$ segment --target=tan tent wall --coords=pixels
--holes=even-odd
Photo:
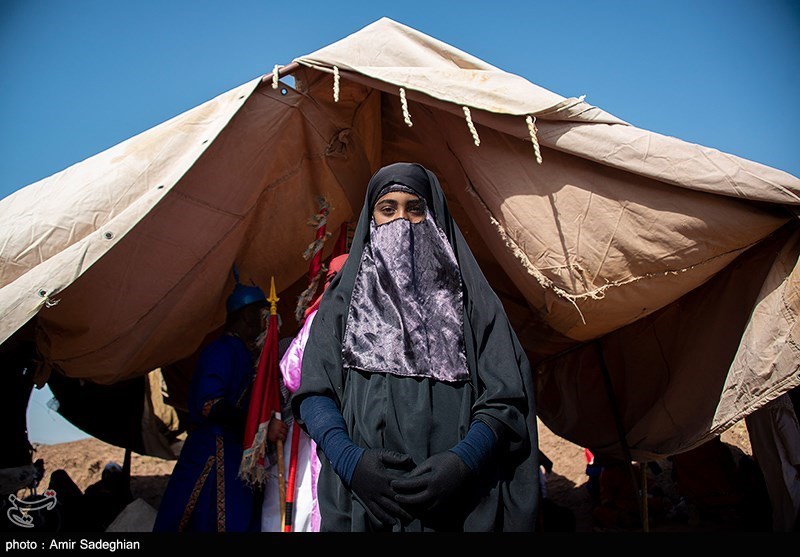
[[[539,414],[544,423],[579,444],[601,453],[625,457],[614,423],[614,412],[604,383],[602,364],[606,365],[626,434],[625,440],[636,460],[647,460],[689,450],[721,432],[768,401],[800,383],[796,315],[786,311],[771,313],[768,327],[755,316],[766,314],[764,305],[783,304],[797,295],[796,279],[800,234],[798,223],[792,223],[758,246],[746,252],[711,280],[660,311],[619,330],[556,357],[540,361],[536,371]],[[771,330],[782,332],[771,337],[776,349],[773,356],[753,345],[762,361],[744,361],[741,352],[751,353],[743,341],[749,337],[767,338]]]
[[[307,271],[307,263],[300,257],[313,232],[304,223],[316,211],[315,198],[323,193],[336,210],[330,224],[333,229],[350,208],[324,158],[329,141],[338,131],[322,120],[312,126],[302,111],[286,105],[282,94],[263,87],[233,119],[214,143],[154,209],[110,251],[61,294],[59,304],[40,313],[39,322],[46,341],[48,359],[64,373],[107,383],[142,373],[191,354],[209,331],[219,326],[224,318],[224,300],[233,283],[231,268],[236,261],[242,281],[256,280],[263,288],[272,274],[281,290]],[[308,230],[308,235],[298,234],[298,230]]]

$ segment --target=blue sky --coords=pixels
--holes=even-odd
[[[245,82],[337,40],[386,15],[566,97],[579,96],[635,126],[718,149],[800,176],[800,113],[793,107],[800,91],[800,1],[792,0],[605,0],[470,2],[400,0],[395,2],[309,1],[298,3],[234,0],[139,0],[135,2],[100,0],[0,0],[0,198],[72,165]],[[66,430],[56,414],[45,408],[48,392],[36,391],[30,407],[31,440],[51,443],[80,435]]]

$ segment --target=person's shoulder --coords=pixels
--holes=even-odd
[[[227,334],[223,334],[206,345],[201,352],[201,358],[213,358],[213,357],[225,354],[229,354],[233,351],[240,349],[246,349],[243,343],[235,337]]]

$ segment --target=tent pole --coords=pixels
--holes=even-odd
[[[599,362],[603,376],[606,389],[620,442],[622,446],[623,450],[635,493],[640,494],[641,492],[633,465],[633,461],[620,414],[611,379],[604,356],[601,343],[596,340],[595,345]],[[646,512],[642,505],[642,500],[640,497],[638,508],[644,531],[648,531],[648,527],[646,521]],[[645,491],[642,497],[646,497]]]
[[[647,462],[640,462],[641,483],[641,501],[640,506],[642,510],[643,517],[642,520],[644,533],[649,531],[649,524],[648,501],[647,496],[648,492],[647,479]]]
[[[298,62],[293,62],[285,66],[278,68],[278,77],[279,79],[287,75],[294,73],[300,66]],[[270,72],[261,77],[261,84],[272,80],[273,74],[275,72]]]

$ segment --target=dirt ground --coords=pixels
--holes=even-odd
[[[627,521],[609,525],[608,517],[600,524],[593,516],[593,506],[586,471],[586,459],[583,449],[553,434],[547,427],[539,423],[540,450],[553,462],[552,472],[547,479],[547,496],[568,519],[566,529],[573,532],[644,531],[639,512],[629,515]],[[671,479],[671,461],[666,459],[655,463],[648,475],[648,486],[656,492],[660,505],[648,510],[648,531],[724,531],[742,529],[742,521],[731,508],[716,508],[712,514],[682,502]],[[59,468],[64,468],[82,490],[99,480],[104,464],[113,461],[123,464],[125,450],[91,438],[83,440],[53,445],[37,445],[35,457],[44,459],[46,473],[40,491],[48,485],[50,473]],[[131,487],[134,497],[140,497],[157,509],[175,462],[134,454],[132,458],[132,474]],[[738,460],[742,455],[752,455],[748,435],[743,421],[722,434],[721,439]]]
[[[583,448],[557,436],[539,422],[539,439],[540,449],[553,463],[552,473],[547,477],[547,495],[553,502],[572,511],[575,518],[575,532],[644,532],[644,527],[638,512],[630,513],[629,520],[609,526],[607,521],[593,520],[593,506],[586,469],[586,457]],[[657,474],[651,469],[648,473],[648,490],[660,494],[661,509],[651,508],[648,513],[648,531],[676,532],[681,531],[694,532],[729,531],[742,529],[743,521],[732,508],[701,509],[683,501],[671,476],[672,464],[669,459],[655,461],[653,469],[659,470]],[[731,452],[737,462],[742,455],[753,456],[746,425],[741,421],[722,434],[721,441]]]

